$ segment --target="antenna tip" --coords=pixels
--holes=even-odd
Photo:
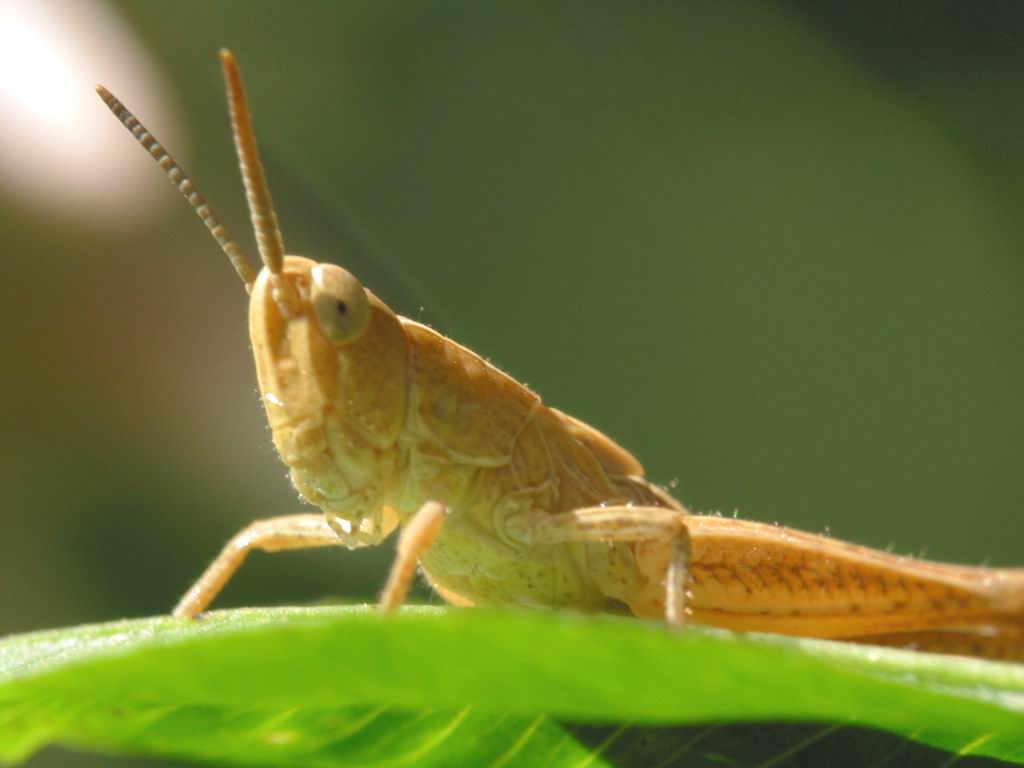
[[[107,88],[100,84],[96,84],[95,89],[100,98],[115,115],[117,115],[119,109],[123,109],[123,107],[116,98]]]
[[[227,63],[229,62],[234,63],[235,57],[233,53],[230,49],[226,48],[221,48],[219,52],[222,62]]]

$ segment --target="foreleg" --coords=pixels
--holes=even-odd
[[[251,551],[260,550],[268,552],[329,546],[346,546],[348,542],[331,528],[323,514],[297,514],[266,519],[254,522],[234,536],[202,575],[181,599],[173,611],[173,616],[193,618],[207,608],[242,564]]]

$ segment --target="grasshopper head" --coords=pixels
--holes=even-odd
[[[101,98],[166,172],[219,242],[250,293],[250,330],[260,388],[278,451],[290,468],[293,482],[304,498],[324,509],[336,530],[354,545],[379,541],[398,521],[383,503],[397,459],[397,440],[404,420],[407,389],[407,341],[399,320],[391,310],[342,267],[286,254],[257,148],[240,73],[232,53],[221,51],[235,142],[263,268],[257,273],[184,172],[157,141],[107,88],[96,86]]]
[[[365,523],[363,534],[385,533],[378,517],[394,466],[395,447],[405,418],[407,352],[405,335],[395,314],[346,270],[332,264],[319,264],[303,257],[287,256],[279,273],[264,267],[256,281],[250,298],[250,331],[260,388],[276,446],[302,496],[355,530]]]
[[[255,233],[264,266],[251,286],[250,331],[260,388],[277,449],[290,470],[291,480],[302,496],[325,511],[339,533],[351,544],[376,543],[394,528],[395,518],[384,519],[384,502],[397,460],[397,441],[405,416],[407,349],[405,335],[395,314],[342,267],[286,254],[257,148],[240,73],[231,53],[222,51],[232,126]]]
[[[376,542],[389,532],[395,520],[383,520],[384,501],[397,459],[396,445],[405,416],[407,348],[405,335],[395,314],[340,266],[287,255],[258,152],[240,72],[231,53],[222,51],[232,126],[255,233],[264,266],[251,286],[250,331],[260,388],[277,449],[291,471],[292,481],[304,498],[322,508],[346,540],[355,544]]]

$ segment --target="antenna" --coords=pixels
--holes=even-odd
[[[230,115],[239,162],[259,251],[264,263],[271,273],[278,275],[282,272],[285,252],[281,233],[258,151],[242,78],[234,54],[223,48],[220,53],[227,87]]]
[[[189,203],[220,245],[250,293],[256,278],[256,273],[247,258],[190,179],[163,146],[113,94],[102,85],[96,85],[96,91],[111,111],[150,154]]]

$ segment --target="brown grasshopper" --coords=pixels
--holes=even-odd
[[[861,641],[999,658],[1024,658],[1024,569],[993,569],[930,563],[776,526],[691,513],[663,489],[645,479],[640,461],[599,431],[543,403],[540,397],[466,348],[419,323],[397,315],[342,267],[286,254],[255,141],[242,80],[233,55],[225,50],[222,55],[235,142],[263,267],[257,273],[171,156],[120,102],[101,85],[96,88],[107,105],[158,162],[217,239],[250,293],[249,324],[260,390],[276,446],[300,495],[323,511],[258,520],[236,535],[174,609],[174,616],[194,617],[208,606],[250,552],[329,546],[375,546],[401,526],[398,554],[381,597],[384,612],[401,605],[418,565],[431,586],[451,604],[565,607],[592,612],[625,606],[637,617],[663,619],[672,627],[691,622],[731,629]]]

